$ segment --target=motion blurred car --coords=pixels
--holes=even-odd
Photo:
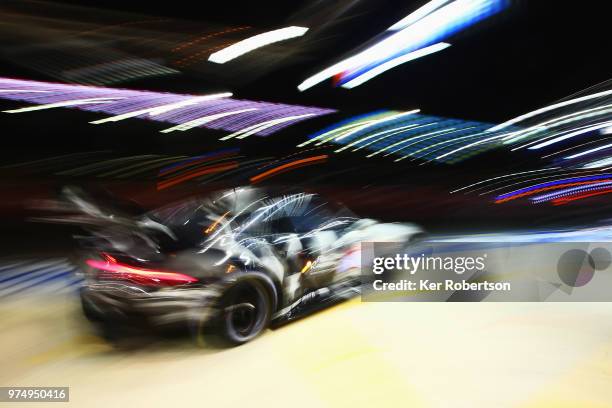
[[[186,324],[195,336],[215,330],[234,345],[248,342],[270,326],[285,323],[319,308],[359,294],[361,241],[409,242],[422,234],[423,230],[412,224],[380,223],[371,219],[359,219],[345,207],[325,201],[320,195],[306,193],[280,194],[250,187],[234,189],[204,197],[190,198],[135,217],[124,215],[119,210],[106,208],[74,190],[67,190],[65,196],[75,212],[74,220],[86,229],[88,233],[78,238],[82,248],[78,261],[84,273],[85,283],[80,293],[84,312],[89,319],[102,325],[133,324],[161,327]]]

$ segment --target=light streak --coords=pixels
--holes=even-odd
[[[267,121],[259,123],[247,128],[243,129],[221,138],[218,140],[227,140],[233,138],[242,139],[259,132],[262,130],[287,122],[303,118],[314,116],[313,112],[308,114],[296,115],[286,117]]]
[[[605,158],[588,164],[583,166],[582,168],[585,169],[601,168],[609,165],[612,164],[612,158]]]
[[[436,124],[437,122],[417,126],[413,126],[407,129],[405,129],[399,130],[382,137],[377,138],[352,150],[354,152],[358,151],[367,147],[371,145],[379,142],[389,137],[391,137],[397,135],[397,134],[401,134],[409,130],[409,131],[413,131],[420,128],[432,126]]]
[[[378,136],[382,136],[352,150],[357,151],[370,145],[386,138],[394,135],[399,134],[409,129],[414,129],[419,126],[416,124],[409,124],[411,125],[402,126],[382,131],[366,136],[359,138],[336,150],[333,152],[340,152],[345,150],[356,145],[364,142],[367,140],[378,137]]]
[[[259,34],[240,41],[229,46],[223,49],[213,53],[209,56],[208,61],[220,64],[225,63],[254,50],[270,44],[302,36],[310,29],[306,27],[290,26],[287,27]]]
[[[435,159],[438,160],[456,153],[460,151],[464,150],[477,145],[488,142],[494,140],[499,139],[504,136],[502,135],[498,135],[488,138],[475,142],[469,144],[456,149],[436,157]]]
[[[122,114],[90,122],[92,124],[100,124],[110,122],[114,122],[147,114],[152,117],[161,114],[205,101],[223,98],[228,98],[232,96],[231,92],[222,93],[200,96],[156,107],[151,107]]]
[[[33,106],[10,110],[2,111],[5,113],[20,113],[63,107],[77,106],[81,105],[92,104],[109,103],[122,98],[110,97],[102,97],[98,98],[92,98],[72,100],[58,102]]]
[[[593,140],[588,142],[582,143],[578,145],[569,147],[558,151],[556,152],[541,156],[543,157],[541,158],[545,158],[557,155],[567,151],[576,149],[580,147],[581,147],[595,143],[598,143],[605,140],[609,140],[611,137],[607,137],[599,140]]]
[[[222,130],[229,133],[240,131],[270,120],[286,117],[290,115],[311,114],[315,116],[336,112],[332,109],[237,99],[225,97],[208,100],[211,95],[195,95],[104,87],[67,84],[5,78],[0,77],[0,99],[28,102],[34,106],[9,111],[14,113],[33,111],[56,107],[76,109],[91,112],[103,113],[111,117],[98,120],[94,123],[105,123],[130,118],[146,119],[170,124],[163,133],[181,130],[187,130],[199,126],[211,129]],[[274,126],[261,126],[258,135],[266,136],[307,118],[307,117],[281,123]]]
[[[432,132],[417,136],[408,138],[387,146],[366,156],[367,157],[372,157],[396,146],[408,142],[414,142],[406,146],[401,149],[394,151],[394,153],[403,150],[404,148],[427,139],[422,139],[428,136],[441,135],[439,134],[449,133],[455,130],[454,128],[448,128],[437,131]],[[406,157],[405,155],[402,159]]]
[[[235,115],[241,113],[253,111],[257,110],[257,108],[249,108],[235,111],[219,113],[218,114],[210,115],[195,119],[170,128],[165,129],[160,131],[162,133],[168,133],[174,131],[185,131],[202,125],[224,117]]]
[[[205,234],[209,234],[216,229],[216,228],[230,212],[230,211],[225,212],[225,213],[215,220],[216,221],[204,230]]]
[[[51,91],[36,90],[20,89],[19,89],[0,89],[0,93],[47,93]]]
[[[266,171],[250,178],[251,183],[256,183],[279,173],[286,170],[295,168],[299,166],[318,163],[327,159],[329,155],[318,155],[320,156],[315,156],[297,160],[282,165]]]
[[[480,132],[482,133],[478,133],[464,136],[442,141],[422,148],[418,150],[414,151],[410,153],[404,157],[410,156],[423,158],[437,151],[444,149],[444,147],[436,149],[437,146],[448,144],[454,145],[462,143],[461,140],[468,139],[472,139],[482,135],[485,132]],[[447,133],[461,132],[474,128],[475,127],[468,127],[454,130]],[[420,156],[416,155],[420,153],[431,149],[433,149],[433,151]],[[385,156],[395,153],[404,149],[403,148],[391,153],[387,153]],[[442,135],[436,135],[437,137]]]
[[[392,59],[371,69],[343,84],[342,87],[347,89],[351,89],[364,83],[387,71],[407,62],[444,50],[451,45],[447,43],[441,42],[406,54]]]
[[[605,105],[577,112],[575,112],[552,119],[542,122],[525,129],[510,133],[504,140],[503,144],[510,144],[548,129],[552,127],[555,127],[578,120],[585,119],[589,117],[596,116],[608,113],[612,110],[608,109],[611,105]]]
[[[506,2],[497,0],[456,0],[424,16],[405,28],[395,32],[364,50],[329,67],[311,76],[298,85],[298,91],[304,91],[317,84],[338,74],[342,74],[341,83],[346,83],[356,76],[361,75],[357,71],[362,70],[366,71],[391,59],[417,50],[437,42],[444,38],[497,12],[503,8]]]
[[[586,155],[598,151],[611,147],[612,147],[612,144],[608,144],[601,146],[581,152],[568,156],[564,157],[564,159],[572,159]]]
[[[161,190],[175,185],[194,178],[209,174],[220,172],[227,170],[233,169],[238,167],[239,163],[237,162],[230,162],[221,164],[207,167],[190,172],[176,177],[172,179],[161,181],[157,184],[157,190]]]
[[[565,197],[577,194],[586,191],[590,191],[596,189],[607,187],[612,185],[612,180],[603,180],[605,181],[595,182],[590,184],[573,187],[571,187],[531,198],[530,200],[536,203],[540,203],[561,197]]]
[[[432,0],[419,8],[401,20],[397,22],[387,29],[389,31],[395,31],[403,29],[414,23],[447,3],[452,0]]]
[[[579,185],[575,183],[588,182],[592,182],[612,177],[612,174],[601,174],[599,175],[595,175],[580,177],[575,177],[555,180],[553,181],[542,183],[523,188],[507,193],[500,195],[496,197],[496,202],[504,202],[525,195],[534,191],[543,191],[548,188],[553,188],[568,187],[571,185]]]
[[[125,157],[114,159],[105,160],[101,162],[97,162],[72,169],[63,171],[56,173],[58,175],[71,175],[73,176],[86,174],[98,170],[109,167],[116,167],[118,164],[127,163],[144,159],[159,157],[158,155],[136,155],[138,156]]]
[[[298,85],[297,88],[300,92],[302,92],[310,88],[327,79],[331,78],[336,75],[344,71],[348,70],[352,67],[367,62],[361,54],[357,54],[357,55],[342,61],[327,68],[308,78]]]
[[[354,127],[364,128],[363,125],[368,124],[374,124],[380,118],[386,118],[391,113],[387,111],[364,114],[332,126],[325,129],[319,134],[300,144],[296,147],[302,147],[312,142],[319,141],[315,146],[319,146],[333,139],[344,132],[349,132],[353,133]]]
[[[392,120],[394,120],[417,113],[421,110],[415,109],[413,110],[391,114],[390,112],[386,112],[367,115],[366,114],[367,120],[363,119],[359,120],[357,118],[354,122],[338,127],[334,128],[302,143],[297,147],[302,147],[309,143],[319,140],[316,146],[319,146],[332,140],[333,139],[337,142],[372,126],[378,126]]]
[[[478,134],[474,135],[471,135],[460,138],[449,140],[431,145],[412,152],[394,161],[398,162],[405,159],[410,156],[415,157],[411,160],[415,160],[417,158],[416,154],[442,144],[447,143],[454,143],[457,139],[470,138],[475,138]],[[429,137],[423,140],[427,140],[451,133],[465,131],[474,127],[467,127],[469,128],[455,129],[450,129],[449,131]],[[422,142],[422,140],[420,142],[412,143],[394,151],[386,154],[386,156],[397,153],[412,145]],[[423,156],[420,157],[427,156],[427,154]]]
[[[506,198],[500,199],[496,199],[494,204],[498,204],[506,202],[527,196],[529,196],[537,193],[554,189],[567,187],[589,185],[598,183],[595,181],[585,181],[583,182],[576,182],[545,187],[543,187],[518,194]],[[610,182],[610,179],[605,180]]]
[[[508,174],[491,178],[476,182],[466,186],[450,191],[450,194],[456,193],[456,192],[464,190],[474,186],[486,183],[491,181],[500,179],[510,177],[517,175],[527,174],[546,171],[555,170],[559,167],[554,167],[552,168],[541,169],[535,170],[525,171],[513,173]]]
[[[563,175],[563,177],[576,176],[582,176],[596,174],[602,172],[598,170],[580,170],[572,172],[566,170],[562,170],[554,174],[555,173],[545,176],[541,177],[537,177],[519,181],[504,185],[488,190],[479,193],[480,196],[486,195],[497,191],[502,190],[519,185],[530,183],[534,182],[538,180],[542,180],[554,178]],[[479,188],[473,191],[482,189]],[[560,174],[564,172],[566,174]],[[499,184],[498,182],[493,184]]]
[[[423,158],[427,156],[432,160],[438,160],[432,156],[439,153],[443,157],[471,147],[504,137],[504,135],[492,135],[485,131],[491,124],[472,121],[466,121],[417,114],[414,118],[403,119],[402,116],[419,112],[415,110],[403,113],[391,112],[368,114],[344,121],[320,131],[309,137],[309,142],[318,140],[317,146],[329,142],[342,145],[335,149],[336,154],[350,149],[354,152],[364,149],[369,150],[367,158],[382,154],[386,157],[397,154],[403,150],[409,150],[407,155],[394,161],[400,161],[408,157]],[[495,147],[499,144],[490,145],[471,150],[469,154],[476,153],[489,147]],[[434,128],[429,132],[425,132],[421,129],[430,126]],[[459,132],[454,136],[443,136],[453,132]],[[465,154],[455,160],[468,156]],[[445,151],[449,154],[442,155]],[[375,114],[379,117],[374,118]]]
[[[184,168],[190,166],[204,162],[212,159],[216,159],[234,155],[241,151],[238,149],[226,149],[193,157],[165,167],[159,170],[159,176],[163,176],[167,174],[175,172]]]
[[[590,197],[608,194],[612,193],[612,189],[604,189],[606,190],[594,191],[588,191],[576,196],[557,198],[551,202],[555,205],[562,205],[578,200]]]
[[[532,146],[537,144],[541,144],[542,142],[556,138],[559,136],[570,134],[568,133],[586,129],[592,125],[583,125],[572,128],[549,133],[545,136],[543,136],[538,139],[527,142],[524,144],[517,147],[511,149],[511,151],[514,151],[522,149],[526,147]]]
[[[588,95],[581,97],[568,100],[547,106],[527,113],[519,116],[488,129],[491,132],[498,131],[507,127],[543,113],[573,104],[581,102],[592,99],[598,98],[612,94],[612,90],[608,90]]]
[[[327,132],[321,134],[298,145],[296,146],[299,147],[303,147],[313,142],[323,138],[329,135],[333,135],[335,134],[354,127],[359,126],[363,124],[363,122],[356,122],[358,123],[353,123],[342,126],[338,128],[333,129]],[[368,121],[368,123],[370,122],[372,121]]]
[[[209,239],[210,243],[204,248],[197,253],[205,253],[220,240],[224,238],[222,237],[216,238],[224,229],[217,229],[212,235]],[[230,226],[232,223],[252,206],[266,199],[268,197],[263,197],[252,202],[247,205],[234,215],[228,222]],[[230,195],[234,193],[238,193],[241,189],[234,191],[230,192],[226,195]],[[228,254],[227,259],[232,255]]]
[[[550,145],[579,135],[610,126],[612,124],[612,120],[607,122],[601,123],[596,125],[587,127],[582,129],[571,132],[562,136],[557,137],[548,141],[540,143],[534,146],[527,148],[531,150],[536,150]]]
[[[169,162],[175,162],[185,157],[183,156],[171,156],[169,157],[165,157],[138,163],[124,167],[116,168],[110,171],[96,175],[99,177],[107,177],[127,172],[127,176],[132,173],[136,174],[147,168],[153,168],[158,167],[165,164]],[[136,171],[130,171],[135,169],[139,169]],[[125,178],[124,174],[121,178]]]
[[[328,142],[333,139],[337,141],[341,140],[347,137],[357,133],[365,129],[378,123],[377,119],[372,121],[367,121],[362,123],[358,126],[354,127],[347,131],[343,132],[337,136],[331,136],[316,143],[316,146],[319,146],[323,144]]]
[[[404,112],[384,117],[380,119],[377,119],[371,122],[367,122],[364,126],[359,127],[343,134],[335,138],[335,141],[339,141],[351,135],[369,127],[382,124],[389,121],[398,119],[402,117],[412,115],[420,111],[419,109],[415,109],[410,111]],[[316,144],[319,145],[326,142],[328,140],[324,140]]]
[[[197,279],[191,276],[180,273],[142,268],[126,265],[115,261],[111,256],[105,261],[92,259],[88,259],[84,262],[92,268],[118,274],[116,275],[129,280],[135,280],[140,282],[140,278],[146,278],[153,282],[163,283],[168,285],[187,284],[197,282]]]
[[[177,52],[185,48],[188,48],[192,46],[205,40],[225,34],[238,31],[246,30],[252,28],[249,26],[241,26],[239,27],[231,28],[220,31],[209,33],[191,40],[181,43],[175,47],[170,51]]]

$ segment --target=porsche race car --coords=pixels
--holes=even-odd
[[[65,196],[72,207],[75,219],[88,232],[79,237],[80,247],[78,262],[85,278],[80,293],[83,310],[88,319],[101,325],[132,324],[160,327],[186,325],[195,337],[215,330],[232,344],[241,344],[252,340],[268,327],[283,324],[325,306],[359,294],[361,242],[383,241],[409,243],[424,233],[417,225],[403,223],[381,223],[371,219],[357,217],[345,207],[328,201],[316,194],[305,193],[277,194],[259,188],[245,187],[221,192],[204,197],[189,198],[134,217],[100,205],[73,189],[66,190]]]

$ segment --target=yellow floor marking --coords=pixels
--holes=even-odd
[[[38,365],[47,363],[64,358],[70,357],[83,356],[89,354],[94,354],[111,351],[112,347],[102,339],[96,336],[88,334],[84,334],[76,337],[70,338],[56,345],[50,349],[33,355],[26,360],[30,364]]]

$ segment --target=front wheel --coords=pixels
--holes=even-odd
[[[268,325],[271,317],[272,309],[272,302],[269,293],[263,283],[254,279],[246,282],[241,282],[230,288],[222,298],[221,303],[222,310],[221,333],[230,343],[237,345],[245,343],[251,340],[260,334]]]

